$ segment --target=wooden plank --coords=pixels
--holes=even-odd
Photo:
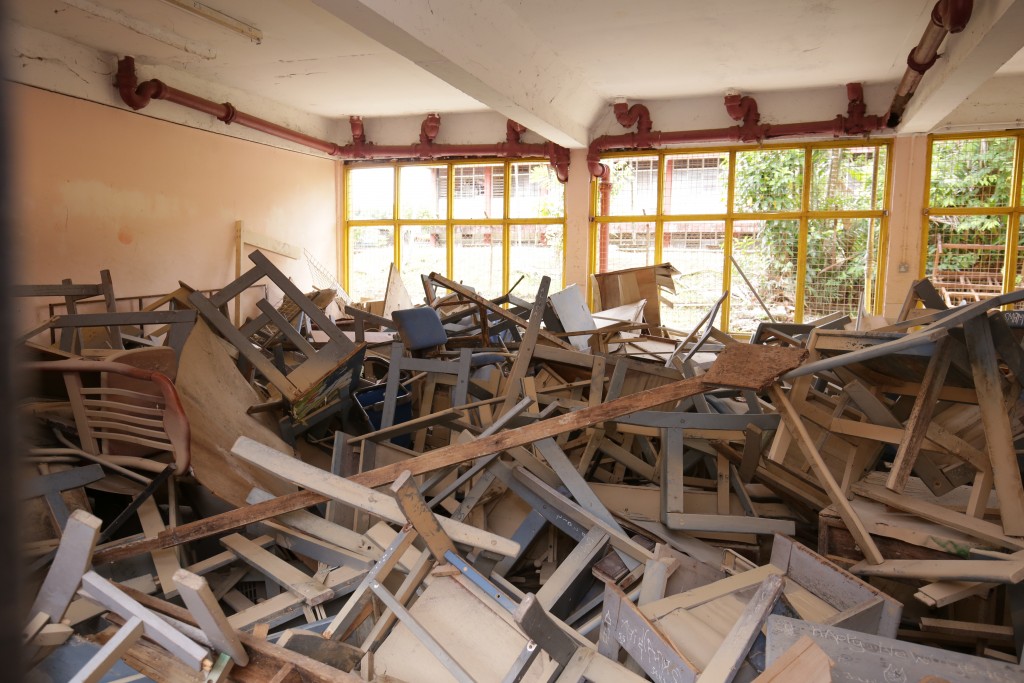
[[[248,539],[238,534],[232,534],[219,540],[222,544],[246,563],[292,592],[302,597],[309,606],[315,606],[333,597],[333,591],[321,582],[314,579],[270,552],[260,547]]]
[[[272,252],[296,260],[302,256],[301,247],[288,243],[265,234],[256,232],[250,229],[243,227],[242,221],[236,221],[239,242],[244,245],[249,245],[263,250]]]
[[[941,505],[910,496],[896,494],[881,487],[862,482],[852,485],[853,493],[882,503],[890,507],[922,517],[922,518],[977,537],[984,541],[995,544],[999,547],[1024,550],[1024,541],[1004,535],[999,525],[962,514]]]
[[[428,549],[438,562],[443,563],[447,561],[445,555],[449,552],[456,553],[455,545],[442,528],[437,517],[431,512],[419,491],[410,472],[406,471],[391,485],[391,490],[403,514],[424,541]]]
[[[761,631],[762,625],[782,593],[785,581],[780,575],[770,575],[762,583],[758,590],[748,603],[742,614],[726,636],[722,644],[705,667],[700,677],[701,683],[731,683],[747,655],[754,640]]]
[[[177,596],[177,590],[173,577],[176,572],[181,569],[175,549],[159,549],[150,551],[151,556],[164,597],[169,599]],[[149,497],[141,503],[137,512],[144,534],[148,538],[154,538],[164,531],[165,527],[158,508],[153,498]]]
[[[186,637],[122,590],[93,571],[89,571],[82,578],[83,590],[88,598],[99,603],[127,620],[136,617],[143,622],[145,636],[173,654],[191,668],[198,670],[208,658],[208,651]]]
[[[537,344],[544,312],[548,302],[548,292],[551,280],[549,276],[543,276],[531,311],[527,326],[511,369],[507,377],[506,384],[507,390],[504,402],[495,415],[500,416],[512,408],[519,399],[520,391],[520,383],[525,377],[532,363],[534,350]]]
[[[898,448],[886,486],[892,491],[901,493],[905,487],[925,438],[926,432],[933,415],[939,392],[943,385],[952,358],[954,340],[948,336],[941,339],[936,345],[935,353],[931,357],[921,383],[921,391],[916,399],[910,416],[907,421],[905,435]]]
[[[326,496],[340,500],[358,509],[397,524],[405,524],[405,517],[398,503],[392,498],[381,494],[356,482],[357,477],[346,479],[320,469],[243,436],[239,437],[232,448],[232,453],[243,460],[275,475]],[[502,555],[512,555],[518,552],[518,545],[501,536],[449,519],[439,517],[439,522],[444,530],[454,541],[495,552]],[[395,464],[413,466],[419,459]]]
[[[1009,536],[1024,536],[1024,486],[1013,443],[1014,438],[1009,416],[1003,401],[1003,379],[998,366],[990,328],[987,318],[979,317],[964,322],[964,332],[986,440],[986,447],[992,466],[995,487],[999,502],[1004,533]]]
[[[803,683],[832,683],[831,669],[835,664],[822,649],[808,636],[802,636],[755,679],[752,683],[788,683],[792,681]]]
[[[251,634],[239,632],[237,636],[249,654],[250,662],[246,667],[235,667],[231,672],[231,679],[243,683],[265,683],[284,667],[289,666],[294,667],[296,679],[311,683],[364,683],[360,677],[337,669],[317,661],[300,653],[291,651]],[[171,617],[178,621],[192,625],[196,623],[191,614],[185,609],[159,599],[128,590],[130,594],[148,608]]]
[[[173,579],[178,588],[179,593],[186,606],[193,616],[198,626],[217,649],[231,657],[235,664],[243,667],[248,664],[249,658],[234,629],[230,626],[224,613],[205,579],[184,569],[180,569],[174,574]]]
[[[879,564],[858,563],[849,569],[852,573],[868,576],[880,576],[892,578],[912,578],[927,581],[962,580],[1008,584],[1017,583],[1024,579],[1024,560],[1007,561],[991,560],[886,560]]]
[[[1024,677],[1024,668],[1011,664],[893,639],[880,637],[840,628],[819,625],[774,615],[768,618],[767,633],[767,662],[770,666],[801,637],[808,636],[834,661],[833,679],[855,681],[866,683],[889,683],[892,679],[891,672],[899,672],[903,681],[920,681],[927,676],[938,676],[949,681],[998,681],[1008,683],[1019,681]]]
[[[789,430],[796,437],[801,450],[830,499],[836,507],[861,550],[870,563],[877,564],[884,560],[876,545],[839,485],[835,480],[814,444],[804,425],[800,416],[793,407],[785,393],[775,384],[771,390],[771,395]]]
[[[144,629],[143,622],[137,617],[131,617],[118,631],[116,635],[105,643],[95,655],[70,679],[69,683],[99,683],[109,669],[121,658],[125,651],[141,637]]]
[[[102,522],[99,518],[83,510],[76,510],[70,515],[52,564],[37,594],[29,614],[45,613],[52,622],[61,622],[80,583],[81,577],[89,567]]]
[[[619,588],[611,583],[606,583],[604,596],[600,636],[598,643],[598,652],[614,661],[618,660],[619,649],[623,648],[655,683],[695,683],[697,676],[696,669],[640,610],[636,608]]]

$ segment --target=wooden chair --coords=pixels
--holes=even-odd
[[[241,356],[279,391],[289,413],[281,422],[283,438],[293,440],[298,435],[338,413],[350,404],[352,384],[358,379],[366,346],[351,342],[317,304],[296,286],[258,250],[248,256],[255,266],[218,292],[208,298],[196,291],[189,295],[189,301],[216,331],[236,348]],[[261,315],[245,324],[241,329],[234,327],[222,308],[247,288],[264,278],[269,278],[312,323],[327,335],[328,342],[316,349],[291,324],[287,318],[265,299],[257,303]],[[294,368],[279,368],[252,343],[250,336],[272,324],[306,359]]]
[[[52,454],[57,450],[71,453],[123,473],[126,467],[159,474],[167,464],[137,455],[140,446],[150,450],[150,455],[171,454],[175,475],[184,475],[190,467],[190,425],[171,379],[162,373],[116,362],[76,360],[27,363],[28,369],[43,372],[60,372],[63,378],[78,434],[77,445],[64,438],[66,449],[33,449],[39,454]],[[93,373],[103,373],[133,379],[139,384],[132,390],[122,386],[92,387],[83,377]]]

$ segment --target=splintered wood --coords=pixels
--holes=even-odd
[[[424,304],[392,266],[384,301],[352,303],[337,321],[326,312],[336,290],[302,291],[258,250],[249,269],[219,289],[200,293],[187,286],[155,300],[145,316],[119,311],[106,270],[99,285],[23,286],[19,295],[61,298],[70,313],[34,331],[54,329],[57,348],[32,343],[33,371],[62,370],[63,386],[44,381],[23,414],[33,425],[33,450],[24,460],[29,570],[36,594],[21,633],[32,676],[98,682],[131,670],[157,681],[608,682],[1024,681],[1024,501],[1019,448],[1024,441],[1024,317],[1002,309],[1024,300],[1022,291],[950,308],[925,280],[914,285],[898,320],[853,321],[839,314],[809,322],[764,322],[747,343],[714,327],[725,293],[692,332],[677,333],[662,326],[658,301],[679,273],[669,263],[600,274],[592,284],[602,310],[591,312],[578,285],[553,293],[545,276],[535,292],[511,291],[493,300],[435,273],[422,276]],[[144,387],[119,385],[97,360],[115,352],[118,362],[158,371],[159,397],[181,411],[151,407]],[[111,437],[91,437],[90,421],[127,401],[141,412],[118,426],[131,447],[122,451]],[[188,437],[187,449],[139,441],[157,428]],[[83,317],[90,297],[101,297],[102,315]],[[285,293],[272,304],[268,287]]]

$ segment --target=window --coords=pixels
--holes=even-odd
[[[669,150],[642,155],[611,156],[601,161],[611,168],[610,183],[598,183],[598,205],[592,236],[595,273],[670,261],[679,270],[671,309],[663,311],[662,320],[667,327],[688,333],[726,289],[730,293],[715,324],[731,333],[746,334],[770,315],[779,322],[803,322],[837,312],[856,315],[859,307],[873,313],[879,309],[881,285],[876,275],[879,247],[885,227],[885,188],[889,145],[875,142],[855,145],[832,144],[690,151]]]
[[[501,295],[522,278],[515,293],[531,299],[543,275],[551,276],[553,291],[563,285],[564,190],[547,162],[518,160],[346,166],[344,287],[359,301],[383,298],[389,264],[395,263],[414,301],[423,299],[422,274],[437,272],[476,289],[489,298]]]
[[[1024,132],[1013,135],[933,138],[930,153],[928,196],[922,271],[933,283],[948,305],[953,306],[992,297],[1020,288],[1022,284],[1020,255],[1021,195],[1021,145],[1024,140]]]

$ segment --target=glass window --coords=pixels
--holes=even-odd
[[[606,272],[655,264],[655,224],[651,222],[636,223],[625,222],[621,223],[598,223],[598,272]]]
[[[349,281],[348,291],[355,297],[365,300],[379,300],[383,298],[387,282],[387,274],[394,259],[394,230],[392,226],[360,226],[352,226],[349,231],[349,250],[350,257],[347,262]]]
[[[564,216],[564,185],[558,181],[554,170],[548,162],[536,163],[511,163],[510,168],[510,214],[512,218],[560,217]]]
[[[423,226],[419,225],[403,225],[401,229],[401,243],[400,247],[401,261],[399,268],[403,282],[408,290],[414,303],[422,303],[424,296],[424,291],[421,276],[436,272],[443,274],[447,273],[446,229],[444,225]]]
[[[416,220],[431,219],[445,219],[447,215],[447,166],[433,166],[418,165],[401,167],[399,172],[400,194],[400,218]]]
[[[885,176],[886,148],[882,147],[837,147],[812,150],[812,167],[810,210],[815,211],[848,211],[880,209],[884,198],[879,192]]]
[[[723,293],[724,270],[725,221],[695,221],[665,223],[662,244],[664,261],[672,263],[682,273],[675,278],[675,294],[670,296],[672,308],[663,305],[661,313],[662,323],[666,327],[686,333],[692,330]]]
[[[748,213],[793,212],[802,210],[803,179],[805,153],[803,148],[744,151],[737,152],[734,198],[734,208],[737,212]]]
[[[762,307],[762,301],[777,322],[791,322],[795,320],[797,270],[799,247],[799,220],[753,220],[735,222],[733,228],[732,271],[730,287],[730,311],[729,328],[731,332],[752,333],[760,322],[769,319]]]
[[[938,208],[959,207],[1005,207],[1011,204],[1010,188],[1016,139],[1012,137],[976,138],[933,141],[931,167],[930,206]]]
[[[727,208],[727,196],[729,176],[729,153],[699,153],[667,156],[665,162],[664,214],[703,214],[724,213]]]
[[[453,214],[456,219],[500,219],[504,217],[504,165],[455,165],[453,176]]]
[[[352,168],[347,175],[347,186],[348,219],[353,220],[376,219],[389,219],[393,217],[394,207],[394,168]]]
[[[453,232],[453,279],[473,288],[482,295],[490,299],[504,294],[503,271],[503,238],[501,226],[479,225],[455,225]]]
[[[603,164],[609,165],[612,188],[608,216],[653,215],[657,213],[658,158],[654,156],[631,158],[615,158],[603,160]]]
[[[501,295],[522,274],[533,289],[543,273],[552,277],[553,292],[563,285],[564,189],[547,161],[500,161],[492,162],[401,163],[383,167],[347,167],[347,250],[344,275],[348,290],[357,300],[382,297],[389,265],[397,252],[402,279],[416,302],[422,290],[420,275],[435,272],[458,279],[491,297]],[[509,188],[509,212],[515,219],[505,216],[506,184]],[[449,263],[449,237],[453,256]],[[393,216],[397,198],[398,215]],[[504,258],[508,239],[508,259]]]
[[[514,286],[519,278],[524,278],[514,290],[518,297],[532,300],[543,276],[550,276],[549,294],[562,289],[563,267],[563,226],[551,224],[530,224],[509,226],[509,260],[510,264],[509,287]]]
[[[1003,266],[1005,259],[1007,217],[988,215],[929,215],[929,230],[925,274],[950,306],[973,302],[1003,293]]]
[[[843,218],[839,219],[811,219],[808,224],[808,231],[803,320],[809,321],[834,313],[845,313],[856,319],[862,300],[866,311],[872,310],[869,300],[863,298],[871,295],[875,274],[879,220],[862,218]]]

